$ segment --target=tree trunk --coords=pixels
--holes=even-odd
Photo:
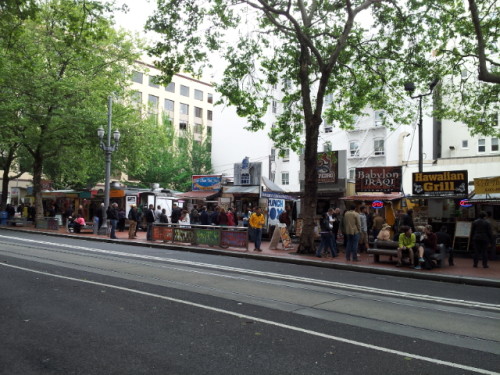
[[[39,154],[38,157],[34,157],[33,172],[33,192],[35,199],[35,208],[36,212],[35,217],[35,225],[38,226],[40,222],[44,219],[44,215],[42,197],[42,179],[43,167],[42,158]]]
[[[304,195],[302,199],[301,208],[303,223],[303,228],[298,249],[298,253],[303,254],[308,254],[315,253],[316,249],[315,244],[315,232],[314,234],[317,200],[318,177],[317,166],[317,149],[320,121],[311,116],[309,119],[305,119],[306,129],[306,138],[304,156],[304,167],[305,171],[304,190]]]

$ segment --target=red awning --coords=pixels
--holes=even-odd
[[[347,196],[339,198],[339,199],[343,200],[360,201],[374,201],[378,200],[383,201],[390,201],[404,198],[404,194],[400,193],[388,193],[390,194],[385,194],[375,195],[377,194],[357,195]]]
[[[215,191],[211,190],[212,191],[205,191],[201,190],[199,191],[193,191],[177,194],[176,193],[176,198],[181,199],[187,199],[204,200],[217,196],[219,193],[219,191]]]

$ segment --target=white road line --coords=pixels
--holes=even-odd
[[[97,282],[64,276],[7,264],[1,262],[0,265],[2,266],[51,277],[114,289],[169,301],[223,314],[254,321],[298,332],[331,340],[390,354],[414,359],[476,373],[490,375],[500,375],[500,373],[456,363],[418,355],[412,353],[395,350],[327,334],[277,322],[231,311],[170,297],[160,295],[114,285]]]
[[[183,260],[123,252],[86,247],[20,238],[12,236],[6,236],[0,235],[0,238],[3,238],[52,246],[63,247],[81,250],[108,255],[122,256],[139,259],[157,261],[214,269],[222,271],[234,272],[251,275],[267,277],[277,279],[336,288],[340,288],[360,292],[371,293],[391,297],[399,297],[428,302],[434,302],[457,306],[479,308],[492,311],[500,311],[500,305],[441,297],[438,297],[430,295],[409,293],[395,290],[380,289],[371,287],[321,280],[291,275],[287,275],[246,269]]]

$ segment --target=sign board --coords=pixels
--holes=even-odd
[[[281,199],[268,199],[268,225],[278,225],[279,223],[279,215],[284,211],[285,207],[285,200]]]
[[[278,246],[280,239],[283,245],[283,249],[292,249],[293,247],[291,239],[287,229],[286,224],[278,224],[275,228],[273,235],[271,239],[269,248],[272,249],[278,249]]]
[[[317,165],[318,175],[318,183],[336,183],[338,179],[338,151],[329,151],[327,152],[322,152],[318,153]]]
[[[355,188],[356,192],[400,192],[402,183],[402,169],[401,165],[396,167],[377,167],[355,168]]]
[[[475,194],[485,194],[500,193],[500,177],[494,177],[490,178],[475,178],[474,181],[474,190]]]
[[[221,185],[222,175],[192,175],[192,191],[221,191]]]
[[[412,178],[412,191],[414,195],[440,196],[445,195],[459,195],[466,196],[468,193],[468,170],[461,170],[459,171],[431,172],[423,172],[413,173]]]
[[[453,241],[453,248],[455,248],[455,245],[456,239],[464,238],[468,239],[467,240],[465,251],[469,249],[470,237],[472,226],[472,222],[468,221],[457,221],[456,224],[455,231],[455,235]]]

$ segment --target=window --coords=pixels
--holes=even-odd
[[[207,102],[211,104],[213,104],[213,94],[209,93],[207,95]]]
[[[170,82],[166,87],[165,90],[169,92],[175,93],[175,84],[174,82]]]
[[[324,125],[324,129],[325,133],[331,133],[333,131],[333,127],[332,125],[325,122]]]
[[[354,180],[355,178],[355,168],[350,168],[349,171],[349,178],[350,180]]]
[[[333,102],[333,95],[334,94],[330,93],[326,95],[325,94],[324,101],[325,105],[327,105]]]
[[[195,89],[194,92],[194,98],[197,100],[203,101],[203,91]]]
[[[181,84],[180,91],[180,95],[187,97],[189,97],[189,87],[182,85]]]
[[[183,115],[189,115],[189,106],[188,104],[180,103],[180,114]]]
[[[132,81],[138,83],[142,84],[143,82],[143,72],[133,71],[132,77]]]
[[[384,122],[385,115],[385,111],[376,111],[375,113],[375,117],[374,126],[378,127],[379,126],[383,126]]]
[[[195,124],[194,127],[194,132],[197,134],[202,134],[203,132],[203,126],[200,124]]]
[[[158,78],[155,76],[149,76],[149,85],[150,87],[159,88]]]
[[[270,159],[271,161],[275,161],[276,159],[276,149],[272,148],[271,151]]]
[[[463,149],[467,149],[469,147],[468,142],[468,140],[462,140],[462,147]]]
[[[331,151],[332,151],[332,145],[330,141],[328,141],[323,144],[323,150],[324,152]]]
[[[207,120],[212,121],[212,115],[213,117],[212,112],[211,110],[207,110]]]
[[[142,104],[142,92],[138,91],[134,91],[131,96],[131,100],[133,105],[136,107],[140,107]]]
[[[159,98],[158,96],[150,95],[148,97],[149,112],[152,113],[157,113],[158,111],[159,102]]]
[[[384,155],[384,139],[375,139],[374,142],[374,154],[377,155]]]
[[[165,99],[164,102],[164,110],[167,111],[173,112],[174,110],[174,101],[167,99]]]
[[[479,139],[478,142],[478,152],[480,152],[481,153],[486,151],[486,140],[484,139]]]
[[[282,159],[284,162],[288,162],[289,161],[289,157],[290,151],[291,150],[288,149],[284,150],[284,153]]]
[[[282,172],[281,175],[282,185],[289,185],[289,172]]]
[[[209,126],[207,128],[207,135],[210,136],[212,135],[212,128],[213,127]]]
[[[277,113],[277,101],[273,100],[272,103],[272,113],[275,114]]]
[[[494,152],[499,151],[499,139],[497,138],[491,138],[491,151]]]
[[[242,173],[241,176],[241,185],[249,185],[250,183],[250,174],[248,173]]]
[[[179,129],[183,131],[186,131],[188,126],[187,122],[182,122],[182,120],[179,124]]]
[[[359,155],[359,145],[357,141],[354,141],[350,142],[350,156],[353,157],[358,157]]]
[[[195,117],[198,118],[202,118],[203,116],[202,117],[203,112],[203,109],[198,107],[194,107],[195,113]]]

